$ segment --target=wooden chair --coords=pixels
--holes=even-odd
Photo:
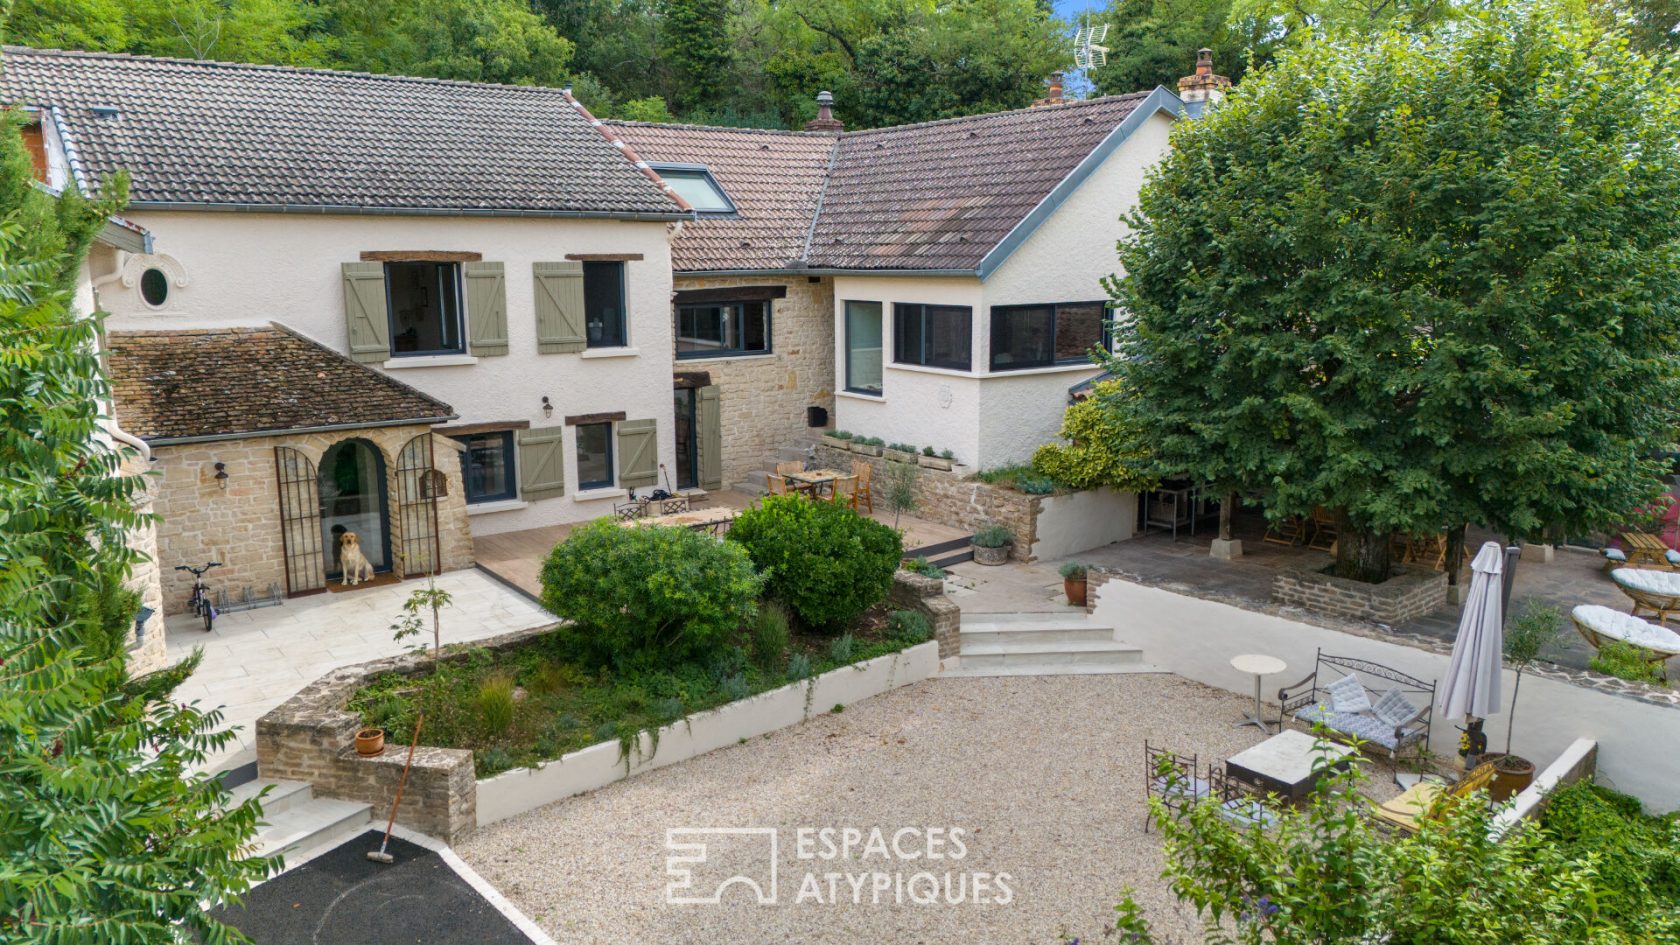
[[[873,511],[872,477],[874,467],[867,462],[853,461],[852,466],[853,476],[856,480],[854,503],[854,509],[858,507],[858,502],[862,504],[871,515]]]
[[[858,504],[858,477],[854,475],[833,479],[833,491],[830,497],[832,501],[845,505],[856,511]]]
[[[1334,515],[1328,510],[1318,506],[1312,512],[1312,535],[1307,546],[1315,550],[1330,551],[1334,548],[1339,535],[1338,526]]]
[[[1400,795],[1375,807],[1374,812],[1381,824],[1404,833],[1413,833],[1419,830],[1425,821],[1440,817],[1447,805],[1469,798],[1475,791],[1487,789],[1495,774],[1494,762],[1483,762],[1450,787],[1422,780]]]
[[[775,469],[776,475],[784,477],[804,472],[805,468],[803,463],[797,461],[777,462]],[[813,489],[812,484],[789,480],[785,480],[787,491],[797,493],[805,494],[809,497]]]
[[[632,521],[643,517],[646,513],[646,507],[641,501],[633,501],[613,505],[614,518],[619,521]]]
[[[1167,809],[1176,814],[1188,806],[1208,796],[1209,787],[1208,781],[1197,776],[1197,755],[1180,755],[1168,749],[1152,747],[1146,739],[1145,746],[1145,780],[1146,798],[1158,798]],[[1147,833],[1154,814],[1152,806],[1145,819],[1145,829]]]
[[[664,515],[684,513],[691,511],[691,504],[688,496],[684,494],[660,500],[660,514]]]
[[[1306,529],[1302,520],[1296,516],[1292,516],[1270,524],[1263,538],[1263,542],[1292,546],[1303,543],[1306,536]]]
[[[789,483],[782,475],[775,473],[766,474],[767,482],[767,495],[779,496],[791,494],[792,490]]]

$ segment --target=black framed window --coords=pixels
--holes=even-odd
[[[587,347],[623,347],[627,345],[626,298],[623,261],[591,261],[583,263],[583,280]]]
[[[575,428],[578,485],[580,490],[612,487],[615,483],[613,448],[613,425],[609,423],[578,424]]]
[[[772,351],[770,302],[764,301],[746,301],[679,305],[676,309],[676,350],[678,358],[689,358],[768,354]]]
[[[990,366],[992,371],[1005,371],[1089,362],[1092,348],[1107,348],[1110,343],[1110,318],[1105,302],[1078,302],[1034,305],[995,306],[991,309]]]
[[[465,352],[461,315],[460,266],[455,263],[421,262],[385,262],[385,280],[390,327],[391,352],[394,357],[459,354]]]
[[[462,471],[466,501],[470,504],[515,499],[517,495],[517,481],[514,464],[514,433],[510,430],[473,434],[453,437],[466,446],[461,455]]]
[[[880,396],[883,390],[883,358],[884,344],[881,302],[847,301],[845,305],[845,342],[846,348],[845,389],[852,392]]]
[[[916,303],[894,303],[895,363],[965,370],[972,369],[972,309],[966,306],[931,305]]]

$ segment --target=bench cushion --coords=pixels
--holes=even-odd
[[[1394,726],[1366,713],[1341,713],[1322,703],[1305,707],[1296,713],[1295,719],[1310,724],[1320,722],[1333,731],[1346,735],[1354,736],[1381,746],[1390,751],[1395,751],[1420,739],[1423,733],[1421,729],[1408,730],[1403,739],[1396,739]]]
[[[1419,710],[1396,688],[1392,688],[1385,692],[1372,708],[1371,714],[1381,721],[1392,727],[1400,726],[1416,716]]]
[[[1331,704],[1335,711],[1343,713],[1358,713],[1371,709],[1372,705],[1369,695],[1357,676],[1350,674],[1327,685],[1324,690],[1329,694]]]

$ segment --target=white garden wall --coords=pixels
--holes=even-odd
[[[1312,672],[1317,650],[1376,662],[1428,681],[1444,677],[1449,659],[1431,652],[1115,579],[1102,583],[1096,593],[1095,620],[1117,629],[1118,639],[1142,647],[1150,664],[1200,682],[1251,697],[1254,678],[1230,667],[1231,657],[1247,653],[1271,654],[1288,662],[1288,671],[1265,679],[1264,690],[1273,706],[1277,689]],[[1580,739],[1592,739],[1599,744],[1598,768],[1601,778],[1659,812],[1680,809],[1680,710],[1612,695],[1550,679],[1525,674],[1517,707],[1517,727],[1513,750],[1544,768]],[[1456,756],[1458,739],[1455,721],[1435,717],[1430,748],[1443,757]],[[1492,747],[1503,750],[1514,673],[1506,670],[1503,705],[1507,709],[1485,725]]]
[[[477,782],[477,823],[481,827],[562,799],[805,721],[811,715],[830,711],[836,704],[847,705],[932,676],[939,668],[938,642],[930,641],[897,653],[831,671],[811,681],[791,684],[693,716],[660,729],[657,744],[646,732],[628,767],[620,756],[618,742],[603,743],[568,754],[539,768],[517,769]]]
[[[1103,488],[1042,498],[1035,528],[1031,555],[1036,560],[1055,560],[1134,537],[1137,525],[1137,495]]]

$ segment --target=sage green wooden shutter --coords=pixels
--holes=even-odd
[[[633,489],[658,485],[658,454],[657,421],[650,419],[621,421],[617,426],[619,484],[622,488]]]
[[[469,353],[474,356],[500,356],[508,354],[505,278],[502,262],[466,262],[463,266],[469,335]]]
[[[539,353],[575,353],[585,350],[583,267],[581,261],[539,262],[533,264],[534,295]]]
[[[390,359],[389,333],[384,266],[377,262],[342,263],[345,314],[349,341],[349,357],[360,362],[382,362]]]
[[[517,435],[521,498],[527,501],[536,501],[564,494],[564,470],[563,427],[520,430]]]
[[[698,478],[701,488],[709,490],[721,489],[723,485],[721,435],[721,413],[720,390],[719,386],[707,386],[697,389],[697,414]]]

